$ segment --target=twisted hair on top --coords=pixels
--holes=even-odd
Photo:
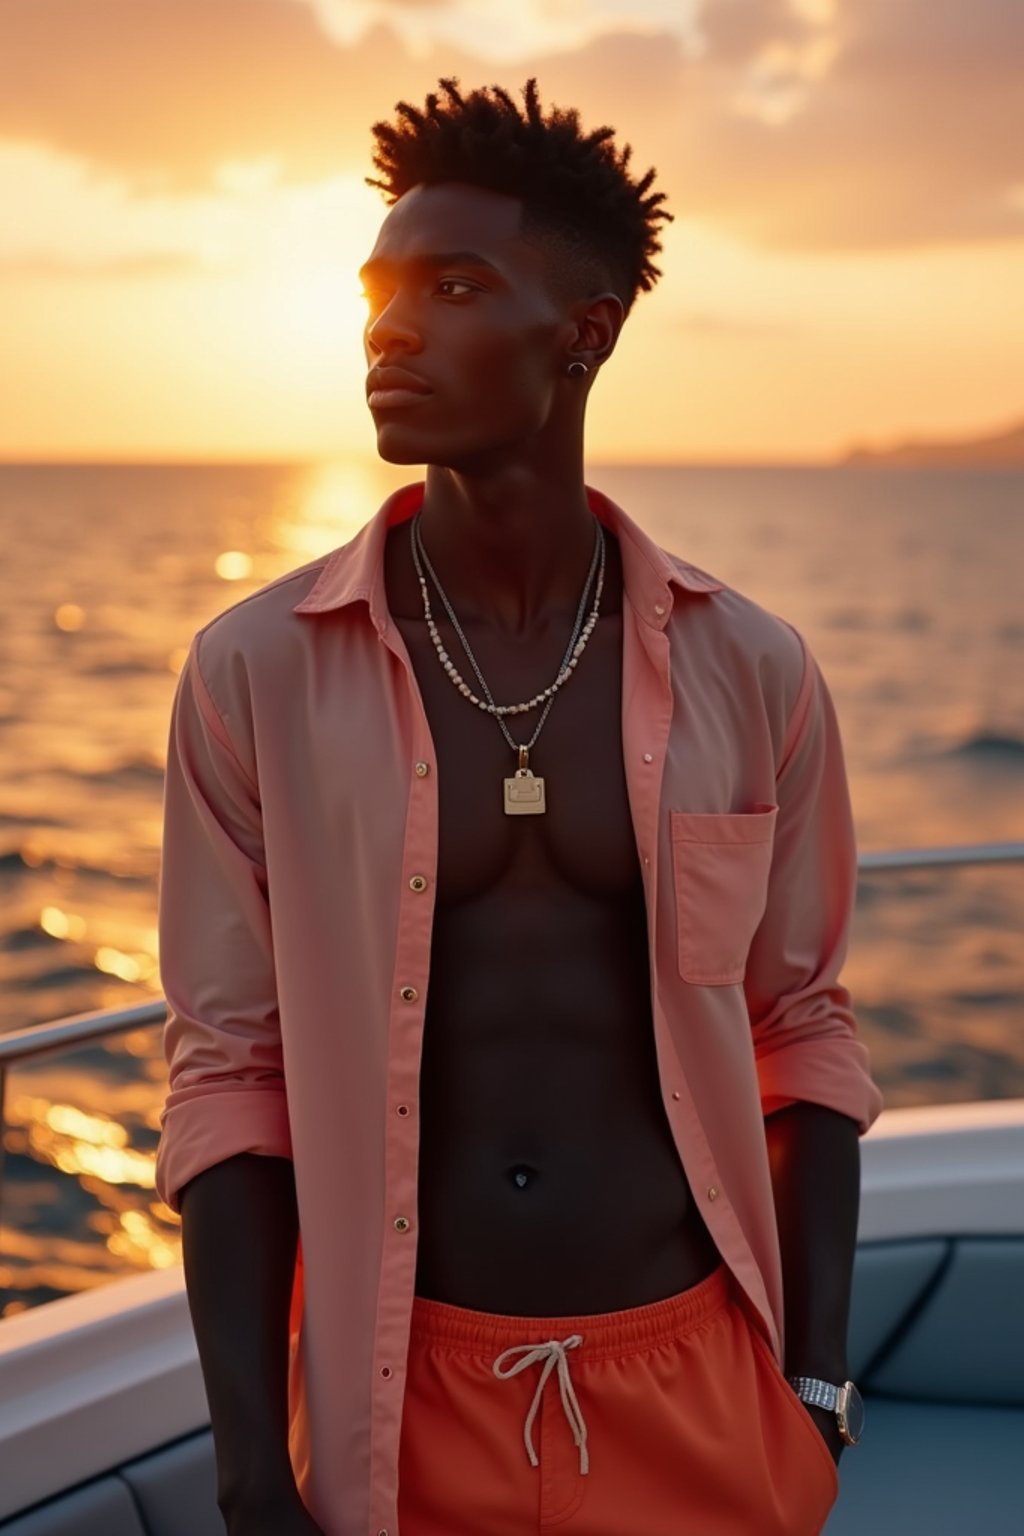
[[[522,91],[524,106],[521,110],[506,91],[494,84],[462,95],[455,77],[438,81],[444,98],[429,92],[422,110],[402,100],[395,105],[395,120],[375,122],[373,164],[380,176],[364,178],[392,203],[415,186],[457,181],[513,196],[523,201],[523,234],[555,249],[559,285],[576,295],[613,289],[629,311],[640,290],[649,291],[662,273],[651,258],[662,249],[657,226],[673,217],[663,206],[665,194],[651,190],[656,171],[652,168],[636,181],[629,175],[631,145],[617,149],[612,142],[614,130],[607,125],[584,133],[576,109],[541,108],[535,77],[528,80]]]

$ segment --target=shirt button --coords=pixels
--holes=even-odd
[[[420,892],[424,891],[427,886],[427,879],[421,875],[414,875],[409,882],[410,887],[413,891]]]
[[[680,1093],[677,1091],[673,1091],[672,1096],[673,1100],[679,1101],[680,1097]]]
[[[404,1117],[410,1113],[409,1106],[405,1104],[399,1104],[396,1109],[397,1114]]]
[[[718,1189],[714,1186],[710,1186],[707,1191],[707,1196],[710,1202],[718,1198]]]
[[[648,752],[643,754],[643,759],[645,763],[650,763],[654,760],[652,754]]]
[[[645,866],[649,866],[650,860],[648,856],[644,856],[643,862]]]
[[[394,1226],[397,1231],[403,1233],[409,1230],[410,1223],[403,1215],[394,1220]]]
[[[418,990],[411,986],[406,986],[401,988],[400,995],[403,1000],[409,1002],[417,1000],[418,996]]]
[[[665,606],[662,604],[655,604],[654,609],[655,613],[660,616],[665,613]]]
[[[392,1375],[392,1369],[388,1366],[383,1366],[380,1371],[381,1378],[390,1379]]]
[[[429,764],[424,761],[417,761],[415,765],[415,772],[418,777],[425,777],[429,772]]]

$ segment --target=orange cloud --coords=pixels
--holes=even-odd
[[[391,29],[379,25],[350,46],[331,39],[298,0],[5,0],[5,45],[0,60],[0,136],[73,154],[124,177],[136,195],[203,192],[216,186],[224,162],[275,161],[279,182],[306,182],[369,167],[370,127],[401,95],[419,101],[441,74],[455,73],[468,85],[494,80],[513,89],[537,73],[545,98],[578,104],[588,125],[611,120],[635,146],[635,165],[656,163],[676,214],[702,219],[762,246],[806,250],[865,249],[1024,236],[1022,181],[1024,9],[1016,0],[847,0],[704,0],[693,39],[666,32],[598,36],[582,48],[535,57],[501,69],[445,45],[415,56]]]
[[[0,54],[0,135],[84,156],[129,178],[139,191],[192,192],[212,187],[220,161],[281,157],[283,179],[318,179],[356,161],[368,142],[368,123],[382,109],[379,79],[383,38],[369,35],[350,51],[336,47],[323,33],[309,8],[292,0],[146,0],[6,0],[4,48]]]
[[[807,13],[787,0],[719,0],[704,0],[700,13],[700,31],[718,62],[744,64],[760,49],[770,43],[787,42],[795,45],[805,41],[816,30]]]

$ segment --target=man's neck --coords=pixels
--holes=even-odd
[[[437,466],[428,467],[420,531],[428,557],[461,623],[482,623],[516,638],[535,631],[549,620],[561,620],[577,610],[595,548],[595,518],[588,506],[580,462],[556,471],[547,468],[542,474],[520,463],[476,475]],[[433,608],[437,606],[436,593],[428,575]]]

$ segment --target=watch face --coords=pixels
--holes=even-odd
[[[840,1420],[840,1430],[849,1444],[858,1443],[863,1431],[865,1414],[863,1401],[857,1387],[851,1382],[846,1382],[845,1387],[845,1404]]]

